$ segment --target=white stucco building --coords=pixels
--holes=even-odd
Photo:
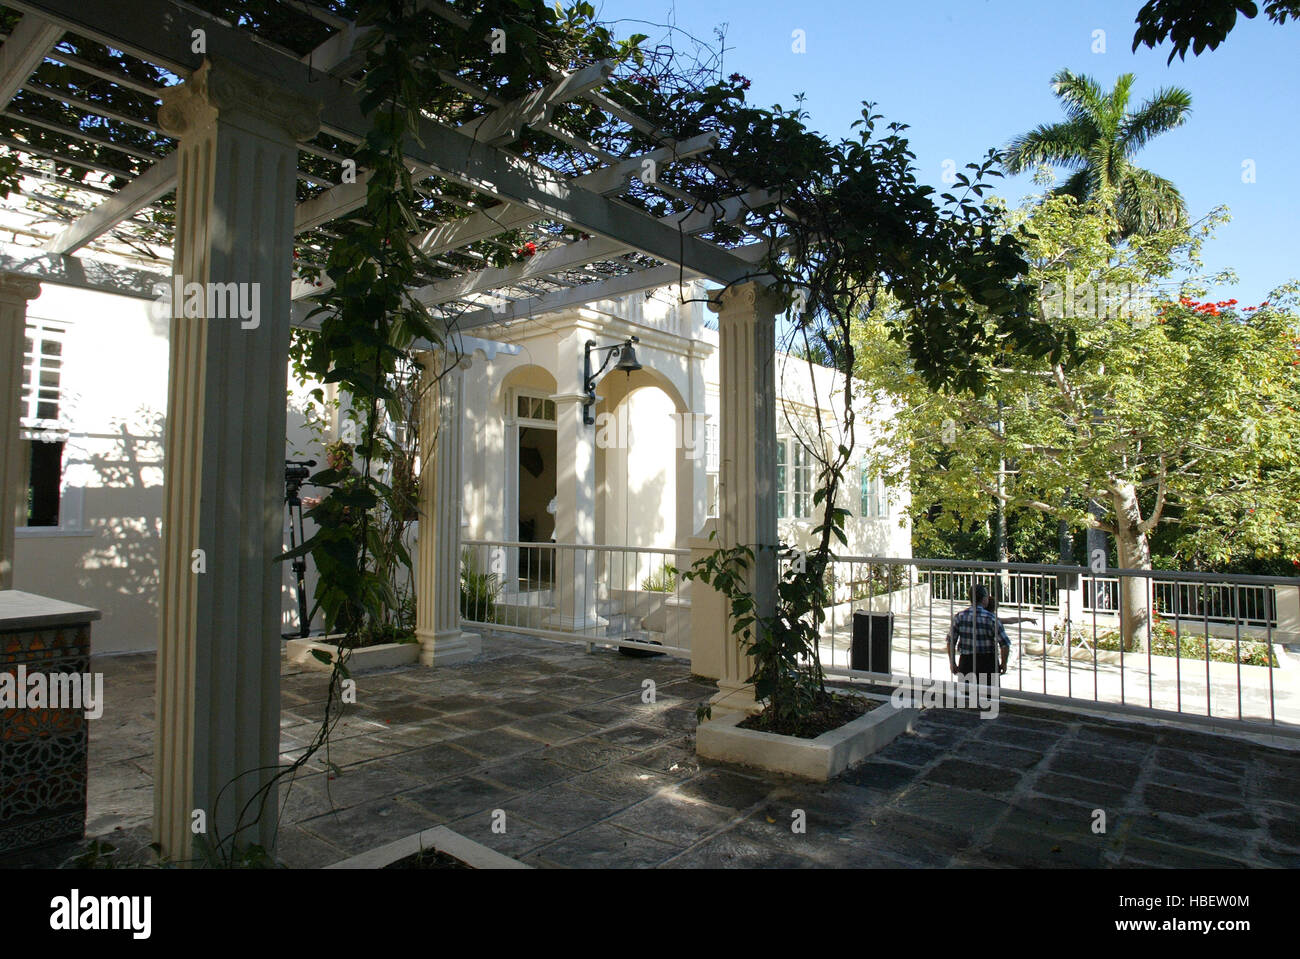
[[[597,544],[670,550],[687,547],[709,516],[717,516],[719,387],[717,332],[709,326],[704,285],[688,285],[683,294],[676,286],[489,329],[464,339],[461,536],[466,542]],[[168,343],[168,319],[153,301],[47,284],[28,308],[28,346],[24,368],[23,436],[27,450],[28,502],[16,534],[15,586],[104,610],[93,637],[97,653],[156,648]],[[815,470],[810,449],[817,435],[816,404],[827,410],[837,381],[833,371],[778,352],[777,505],[782,542],[805,547],[811,543]],[[887,490],[855,469],[849,477],[849,554],[910,556],[910,530],[902,524],[907,490]],[[557,403],[558,383],[583,363],[586,342],[612,347],[633,337],[641,369],[629,374],[610,367],[597,382],[593,425],[584,424],[579,405]],[[319,440],[304,428],[300,388],[291,384],[287,456],[324,459]],[[282,590],[285,632],[298,623],[293,578],[286,564]],[[863,449],[886,409],[859,409],[858,448]],[[664,562],[648,552],[620,575],[639,581]],[[594,479],[590,501],[572,465],[589,456]],[[548,561],[516,547],[508,555],[514,567]]]

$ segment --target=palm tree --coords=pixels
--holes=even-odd
[[[1127,110],[1135,77],[1131,72],[1119,76],[1111,92],[1105,93],[1093,78],[1063,70],[1053,76],[1053,88],[1067,115],[1066,121],[1042,125],[1012,141],[1003,151],[1003,164],[1010,173],[1019,173],[1046,163],[1073,171],[1058,191],[1084,201],[1097,199],[1110,204],[1118,224],[1117,240],[1176,226],[1186,222],[1186,203],[1172,182],[1132,163],[1133,156],[1154,137],[1183,125],[1190,111],[1190,93],[1178,87],[1163,88],[1134,111]]]

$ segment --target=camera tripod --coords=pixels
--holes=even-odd
[[[316,465],[316,460],[298,461],[286,460],[285,477],[286,488],[285,499],[289,517],[290,550],[296,549],[305,539],[303,528],[303,512],[300,494],[301,487],[309,475],[309,468]],[[310,620],[307,603],[305,577],[307,566],[305,556],[293,556],[291,567],[296,577],[299,620],[298,637],[305,638],[310,635]],[[286,638],[293,634],[283,634]]]

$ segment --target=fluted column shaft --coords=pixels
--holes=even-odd
[[[777,575],[776,446],[775,322],[779,302],[762,284],[750,282],[725,289],[708,306],[718,315],[720,400],[719,435],[719,513],[717,523],[717,544],[725,548],[741,545],[752,548],[755,554],[747,585],[756,600],[759,616],[770,615],[774,611]],[[721,666],[715,708],[753,709],[753,689],[746,681],[752,672],[752,662],[724,621],[720,626],[710,616],[706,633],[692,636],[692,643],[722,644]]]
[[[165,856],[184,861],[201,826],[209,839],[273,847],[278,803],[274,792],[246,810],[279,761],[280,570],[276,557],[282,550],[287,363],[297,144],[318,130],[319,105],[285,93],[225,63],[208,61],[186,82],[164,92],[158,123],[180,142],[171,324],[161,573],[154,832]]]
[[[471,365],[467,357],[446,368],[449,357],[440,353],[426,353],[423,360],[420,436],[423,451],[427,450],[430,458],[421,464],[416,602],[417,612],[417,637],[421,644],[420,662],[425,666],[445,665],[470,659],[480,651],[479,637],[461,631],[460,624],[460,535],[462,504],[462,438],[464,371]]]

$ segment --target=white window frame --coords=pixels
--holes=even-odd
[[[881,477],[871,474],[864,465],[861,469],[860,495],[861,499],[860,503],[862,519],[889,519],[889,507],[888,490]]]
[[[515,389],[511,391],[507,416],[508,421],[525,426],[534,426],[553,429],[557,428],[557,407],[551,395],[539,391],[524,389]],[[519,400],[526,398],[530,403],[530,415],[526,416],[519,415]],[[534,410],[540,410],[543,416],[531,415]],[[548,405],[551,416],[548,420],[545,415]]]
[[[810,518],[813,492],[813,475],[812,458],[810,452],[796,436],[789,440],[791,446],[790,467],[792,475],[792,494],[791,509],[794,519]]]
[[[20,434],[23,439],[40,439],[40,435],[56,434],[57,440],[66,442],[68,434],[64,412],[64,378],[68,324],[36,318],[28,318],[24,332],[25,340],[32,343],[31,352],[24,345],[23,379],[21,383]],[[55,391],[56,395],[53,399],[56,408],[54,417],[38,416],[41,403],[51,402],[50,398],[41,398],[41,389]],[[58,383],[53,387],[41,385],[42,373],[56,372]],[[45,353],[44,344],[57,341],[59,348],[57,356]]]

